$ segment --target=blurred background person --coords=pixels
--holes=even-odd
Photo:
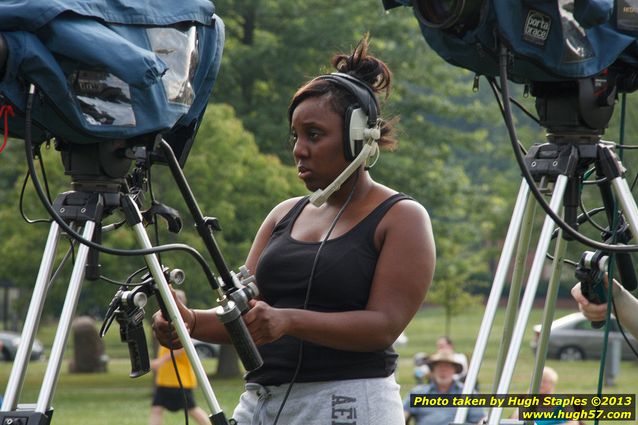
[[[545,366],[543,370],[538,392],[541,395],[547,395],[554,394],[555,392],[559,377],[557,371],[549,366]],[[552,420],[538,420],[534,422],[538,425],[555,425],[559,424],[568,425],[578,425],[582,422],[562,419],[554,419]],[[520,415],[517,408],[511,416],[512,419],[518,419]],[[559,406],[553,411],[556,413],[564,408]]]
[[[426,363],[430,370],[430,383],[416,386],[404,400],[404,410],[406,423],[413,423],[417,425],[447,425],[454,420],[457,408],[427,407],[410,407],[410,395],[462,394],[463,385],[455,376],[462,372],[463,367],[454,352],[448,349],[444,349],[436,352],[426,359]],[[478,423],[487,416],[483,408],[477,407],[470,407],[468,411],[466,422],[471,423]]]
[[[440,336],[436,341],[436,351],[451,351],[456,358],[458,363],[462,365],[462,371],[454,376],[458,380],[464,383],[467,372],[468,364],[468,359],[466,355],[462,353],[455,352],[454,346],[452,340],[446,336]],[[417,383],[420,384],[427,382],[430,378],[430,370],[427,361],[428,355],[423,352],[418,352],[413,356],[414,366],[414,376]]]
[[[457,352],[451,339],[447,336],[441,336],[436,340],[437,351],[451,351],[457,360],[458,363],[462,365],[462,369],[460,373],[455,374],[455,379],[459,380],[460,382],[464,382],[467,373],[468,363],[468,357],[464,354],[460,352]]]
[[[204,410],[197,406],[193,394],[193,389],[197,387],[196,376],[184,349],[174,350],[175,366],[172,361],[170,349],[160,345],[157,358],[151,361],[151,369],[155,371],[155,385],[149,421],[149,425],[161,425],[163,421],[164,410],[168,410],[172,412],[182,411],[186,408],[190,416],[200,425],[210,425],[210,421]],[[176,296],[182,303],[186,305],[186,297],[183,290],[175,290]],[[179,375],[178,379],[175,368]]]

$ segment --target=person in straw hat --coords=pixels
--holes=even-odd
[[[439,394],[461,394],[463,385],[454,377],[463,371],[463,365],[459,362],[458,358],[452,350],[439,350],[425,360],[431,371],[431,381],[427,384],[416,386],[404,400],[404,411],[407,422],[413,419],[416,425],[446,425],[453,421],[457,408],[449,407],[434,407],[424,406],[410,407],[410,395],[431,396]],[[470,423],[478,423],[485,418],[485,411],[479,407],[470,407],[468,413],[466,421]]]

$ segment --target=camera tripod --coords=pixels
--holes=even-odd
[[[548,143],[534,145],[525,157],[525,165],[541,190],[552,196],[548,206],[552,212],[563,218],[573,230],[578,226],[576,211],[579,204],[580,186],[587,168],[594,164],[598,184],[611,230],[617,208],[613,202],[612,187],[618,200],[626,221],[633,239],[638,240],[638,208],[624,177],[624,168],[610,143],[601,141],[601,131],[586,129],[579,125],[588,111],[572,110],[573,98],[558,96],[553,99],[536,99],[541,121],[548,129]],[[514,257],[511,283],[505,313],[503,333],[497,358],[496,371],[490,394],[508,394],[510,385],[549,247],[555,231],[555,222],[548,213],[545,217],[529,271],[524,293],[521,300],[522,283],[531,237],[535,202],[530,202],[531,188],[524,178],[519,189],[509,226],[469,366],[462,394],[471,395],[476,387],[478,375],[510,266]],[[552,268],[547,290],[541,330],[536,349],[534,369],[529,388],[529,394],[537,394],[539,390],[558,293],[561,268],[569,236],[561,228],[558,232],[554,249]],[[624,283],[623,271],[627,273],[626,280],[634,279],[629,253],[618,255],[619,270]],[[488,424],[521,424],[516,420],[501,420],[503,407],[492,407],[489,413]],[[467,406],[457,409],[453,424],[464,424],[467,417]],[[611,108],[606,107],[601,116],[592,115],[601,129],[611,115]],[[565,111],[574,116],[562,117],[548,124],[547,111]],[[573,123],[573,126],[560,126],[555,123]]]
[[[210,418],[213,425],[227,425],[228,421],[220,407],[171,292],[167,278],[144,227],[141,213],[134,195],[123,178],[104,177],[104,168],[115,174],[125,174],[131,160],[103,153],[106,143],[85,147],[71,145],[69,151],[62,153],[67,173],[73,177],[75,190],[59,194],[53,205],[53,211],[74,230],[81,231],[81,237],[87,241],[100,240],[102,218],[117,210],[122,211],[139,244],[145,252],[144,256],[162,312],[172,323],[184,348],[211,413]],[[71,324],[77,305],[83,282],[91,264],[92,248],[83,243],[79,246],[42,385],[35,404],[18,404],[35,335],[38,328],[52,273],[55,254],[64,227],[54,220],[50,227],[34,289],[23,328],[20,345],[15,358],[0,411],[0,425],[49,425],[53,412],[51,405],[58,379]],[[211,223],[215,221],[203,217],[168,143],[159,138],[154,142],[159,145],[194,218],[199,231],[217,266],[223,288],[218,285],[209,269],[207,276],[213,290],[217,291],[219,306],[216,310],[217,315],[226,328],[246,369],[251,370],[261,366],[261,359],[240,315],[247,307],[247,301],[256,294],[256,289],[248,276],[240,282],[238,276],[228,271],[212,235]],[[123,311],[120,332],[123,341],[128,343],[132,366],[131,377],[139,376],[148,371],[148,355],[142,326],[143,312],[136,304],[140,291],[134,290],[127,296],[117,294],[109,309],[119,304],[128,304],[130,315]],[[100,157],[100,163],[94,163],[92,159]],[[101,164],[105,155],[109,160]]]

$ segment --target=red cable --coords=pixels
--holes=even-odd
[[[13,108],[11,105],[2,105],[0,108],[0,117],[4,116],[4,138],[2,146],[0,146],[0,153],[5,149],[8,139],[9,135],[8,124],[8,119],[10,114],[13,118],[15,116]]]

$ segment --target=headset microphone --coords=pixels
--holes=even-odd
[[[367,140],[359,154],[332,183],[324,189],[318,189],[310,195],[309,200],[314,206],[318,207],[324,204],[331,195],[338,190],[347,179],[366,161],[378,153],[378,149],[377,141],[380,136],[380,129],[377,127],[370,129],[362,129],[362,134],[367,135]]]

